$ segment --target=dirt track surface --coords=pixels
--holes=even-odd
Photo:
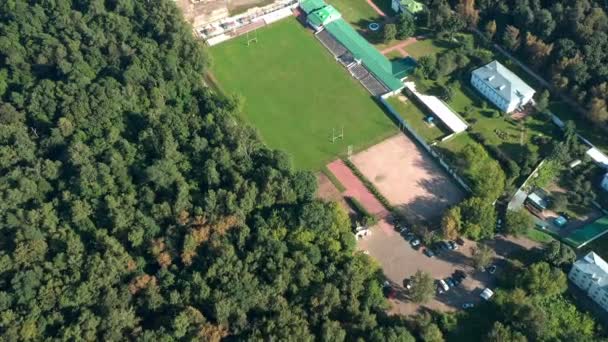
[[[409,219],[420,222],[431,221],[442,215],[445,209],[461,201],[464,197],[463,192],[429,155],[404,134],[398,134],[353,156],[351,160],[357,167],[397,209],[405,213]]]

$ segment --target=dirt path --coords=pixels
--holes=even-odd
[[[409,55],[403,48],[414,43],[418,42],[418,41],[417,37],[411,37],[406,40],[389,47],[381,51],[381,53],[385,55],[395,50],[396,50],[404,57],[410,56]]]
[[[383,17],[387,17],[385,13],[377,6],[374,4],[372,0],[367,0],[367,2],[379,15]]]

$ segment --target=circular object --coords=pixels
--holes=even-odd
[[[374,23],[370,23],[368,26],[371,31],[375,31],[379,30],[380,26],[378,23],[372,22]]]

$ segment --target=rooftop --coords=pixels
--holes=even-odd
[[[412,82],[407,82],[406,86],[416,97],[419,100],[436,116],[442,121],[442,123],[455,133],[459,133],[465,131],[469,125],[459,116],[446,104],[438,98],[434,96],[425,95],[417,92],[415,84]]]
[[[516,75],[496,60],[473,71],[473,74],[477,76],[496,91],[503,98],[510,102],[514,99],[533,94],[535,91]]]
[[[314,11],[322,8],[326,6],[326,3],[322,0],[301,0],[299,6],[306,14],[309,14]]]
[[[593,252],[590,252],[581,259],[577,260],[574,264],[583,272],[587,274],[594,275],[596,281],[600,286],[604,287],[608,286],[608,264],[599,256]]]
[[[325,25],[333,21],[341,18],[341,14],[331,5],[328,5],[314,11],[308,15],[308,21],[315,26],[320,26]]]

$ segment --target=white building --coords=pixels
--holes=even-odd
[[[516,75],[496,60],[488,64],[473,71],[471,78],[471,83],[484,97],[495,105],[503,112],[509,113],[516,109],[525,105],[532,99],[535,91]]]
[[[590,252],[583,258],[576,261],[573,266],[568,276],[570,280],[580,288],[586,291],[589,296],[605,310],[608,311],[608,264],[603,259],[593,252]]]

